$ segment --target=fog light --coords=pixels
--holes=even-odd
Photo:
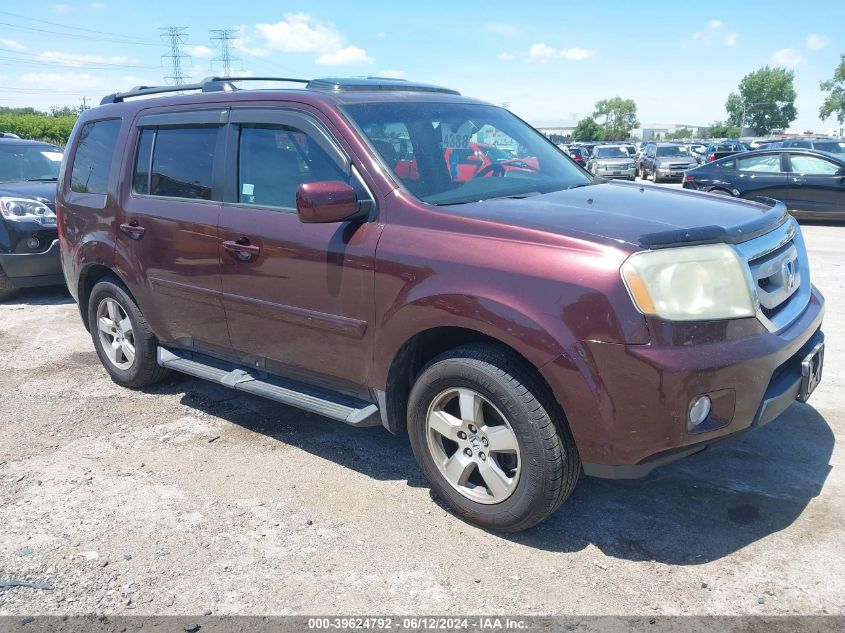
[[[35,237],[30,237],[27,241],[27,245],[30,250],[38,249],[41,245],[39,238]]]
[[[692,430],[706,420],[711,410],[711,399],[707,396],[699,396],[692,400],[689,410],[688,419],[689,429]]]

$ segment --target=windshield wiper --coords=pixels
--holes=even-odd
[[[28,182],[55,182],[57,181],[57,177],[53,177],[51,178],[29,178],[25,180]]]
[[[596,183],[590,182],[585,182],[583,183],[576,183],[566,187],[566,190],[569,190],[581,187],[594,185]]]

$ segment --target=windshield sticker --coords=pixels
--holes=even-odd
[[[248,183],[243,183],[242,190],[242,195],[249,196],[255,195],[254,194],[254,184]]]
[[[61,162],[63,157],[62,153],[53,151],[42,151],[41,154],[48,159],[54,162]]]
[[[466,122],[456,129],[447,123],[443,122],[440,126],[442,138],[442,146],[445,150],[446,148],[459,149],[465,149],[469,148],[472,135],[474,131],[474,127],[471,122]]]

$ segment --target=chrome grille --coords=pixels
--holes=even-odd
[[[811,286],[806,248],[796,221],[791,218],[778,229],[763,236],[737,245],[737,249],[748,263],[749,278],[757,305],[757,316],[771,332],[778,332],[789,326],[801,314],[808,304],[811,293]]]

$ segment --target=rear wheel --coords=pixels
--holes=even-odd
[[[101,280],[94,287],[91,293],[88,306],[88,323],[96,351],[104,367],[115,382],[123,386],[138,388],[152,385],[163,379],[169,372],[158,365],[156,357],[157,342],[137,304],[126,289],[116,278]]]
[[[574,489],[581,471],[581,462],[562,412],[524,360],[503,348],[491,345],[473,344],[452,350],[436,358],[423,369],[411,392],[408,408],[409,435],[416,458],[433,489],[458,515],[485,528],[507,531],[520,531],[535,525],[557,509]]]
[[[657,184],[659,182],[659,178],[658,173],[656,168],[653,168],[651,174],[651,178],[653,183]]]

